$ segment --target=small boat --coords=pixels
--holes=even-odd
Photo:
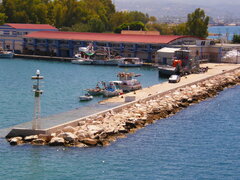
[[[140,67],[144,64],[143,63],[140,59],[141,58],[133,57],[125,57],[121,58],[121,59],[118,64],[119,67]]]
[[[159,76],[170,76],[176,74],[176,67],[171,66],[167,65],[160,65],[162,66],[158,66]]]
[[[138,90],[142,88],[142,86],[140,82],[136,79],[132,78],[135,77],[137,77],[141,75],[139,74],[131,73],[121,72],[120,73],[119,72],[117,76],[119,79],[119,81],[114,81],[116,85],[118,85],[120,89],[122,89],[124,92],[128,92]]]
[[[103,96],[108,97],[118,96],[119,95],[123,93],[123,92],[122,90],[117,88],[114,83],[110,82],[105,86],[105,89],[103,91]]]
[[[111,52],[110,47],[102,47],[104,48],[100,48],[97,50],[96,51],[94,59],[94,63],[92,64],[98,65],[102,65],[117,66],[121,60],[121,56],[116,55],[112,55]]]
[[[85,96],[80,96],[79,99],[81,101],[88,101],[93,99],[93,95],[92,97],[91,95],[87,93],[88,94],[83,95]]]
[[[14,54],[12,51],[10,51],[0,50],[0,58],[13,58]]]
[[[103,93],[104,87],[101,88],[100,85],[102,85],[102,82],[98,82],[95,88],[87,89],[86,88],[87,93],[93,96],[96,96],[104,94]]]

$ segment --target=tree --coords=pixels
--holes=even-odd
[[[113,14],[110,20],[110,23],[113,29],[115,29],[119,28],[120,25],[125,24],[131,23],[134,22],[141,22],[145,25],[149,20],[149,16],[146,14],[136,11],[129,11],[131,12],[125,11],[120,11]]]
[[[4,24],[7,17],[6,16],[4,13],[0,13],[0,25],[3,25]]]
[[[240,43],[240,35],[234,34],[232,41],[235,45],[236,44]]]
[[[208,36],[208,32],[209,16],[206,16],[204,10],[197,8],[193,13],[189,14],[188,13],[187,30],[187,34],[190,35],[205,38]]]
[[[122,30],[146,30],[146,29],[145,25],[141,22],[133,22],[131,23],[125,23],[117,27],[114,31],[116,33],[121,33]]]

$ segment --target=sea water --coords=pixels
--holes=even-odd
[[[134,179],[138,180],[145,179],[218,179],[239,179],[240,165],[240,139],[239,135],[240,129],[240,95],[240,86],[236,86],[225,90],[218,96],[200,103],[193,105],[171,117],[161,120],[138,131],[134,134],[129,134],[125,139],[119,139],[108,147],[86,148],[75,148],[40,146],[23,145],[21,146],[10,146],[5,139],[0,139],[0,175],[1,179],[28,180],[37,179],[44,179],[48,180],[57,179],[61,180],[70,179],[76,180],[80,179],[117,180]],[[45,92],[43,105],[49,107],[43,112],[50,115],[52,111],[63,111],[80,105],[75,97],[79,95],[79,90],[75,92],[73,89],[79,89],[82,83],[77,80],[90,79],[87,81],[93,82],[100,79],[99,72],[94,72],[99,68],[89,67],[74,66],[68,63],[60,63],[41,61],[15,60],[0,61],[1,73],[0,79],[1,83],[1,96],[0,100],[1,114],[1,126],[15,124],[19,119],[24,120],[22,116],[29,117],[25,114],[31,113],[32,108],[26,108],[32,104],[31,83],[30,76],[34,73],[36,68],[41,69],[46,81],[44,87]],[[147,86],[162,80],[157,78],[154,70],[145,69],[143,70],[130,70],[147,74],[144,78]],[[112,70],[103,72],[101,76],[111,80],[110,74],[120,70],[112,67]],[[63,91],[58,94],[51,92],[59,89]],[[64,84],[69,88],[58,87],[59,85],[63,86]],[[49,101],[55,105],[53,107],[50,103],[45,101]],[[19,89],[20,95],[15,92]],[[7,115],[11,117],[6,120]],[[103,75],[108,71],[108,75]],[[66,78],[69,82],[65,82]],[[80,85],[72,85],[76,83]],[[62,101],[58,98],[63,98]]]
[[[231,41],[233,39],[233,35],[235,34],[239,35],[240,33],[240,26],[210,26],[208,29],[209,33],[219,34],[221,36],[209,36],[208,38],[214,39],[218,39],[222,37],[226,37],[227,39]]]
[[[94,97],[93,101],[85,102],[79,102],[79,96],[83,95],[86,93],[85,89],[94,88],[99,81],[108,81],[117,80],[117,76],[118,72],[133,72],[142,75],[137,78],[142,84],[144,88],[161,82],[166,81],[166,79],[159,78],[157,69],[147,67],[135,68],[120,68],[116,66],[104,66],[78,65],[69,63],[44,61],[15,58],[16,59],[0,59],[0,109],[1,107],[0,116],[0,129],[32,120],[34,104],[34,95],[32,91],[32,86],[34,82],[30,77],[35,75],[37,69],[39,69],[41,74],[44,78],[43,83],[41,83],[41,88],[44,91],[41,97],[41,114],[43,117],[68,111],[79,107],[94,104],[104,99],[101,97]]]

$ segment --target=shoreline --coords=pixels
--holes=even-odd
[[[135,131],[155,122],[156,120],[160,120],[166,118],[175,114],[181,110],[193,104],[195,104],[215,96],[225,88],[234,86],[235,85],[239,85],[240,81],[240,72],[239,67],[231,72],[223,72],[223,73],[195,83],[190,83],[184,87],[180,87],[168,92],[163,95],[154,95],[144,100],[139,100],[130,104],[128,108],[124,108],[116,112],[112,111],[86,118],[85,120],[78,121],[77,125],[67,126],[58,129],[57,131],[44,134],[22,137],[15,137],[8,139],[11,145],[15,145],[19,144],[28,143],[35,145],[65,146],[76,147],[84,147],[107,146],[113,141],[119,138],[126,137],[127,134],[135,132]]]

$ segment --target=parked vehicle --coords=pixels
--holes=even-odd
[[[169,83],[178,83],[179,82],[181,78],[180,75],[171,75],[169,78]]]

